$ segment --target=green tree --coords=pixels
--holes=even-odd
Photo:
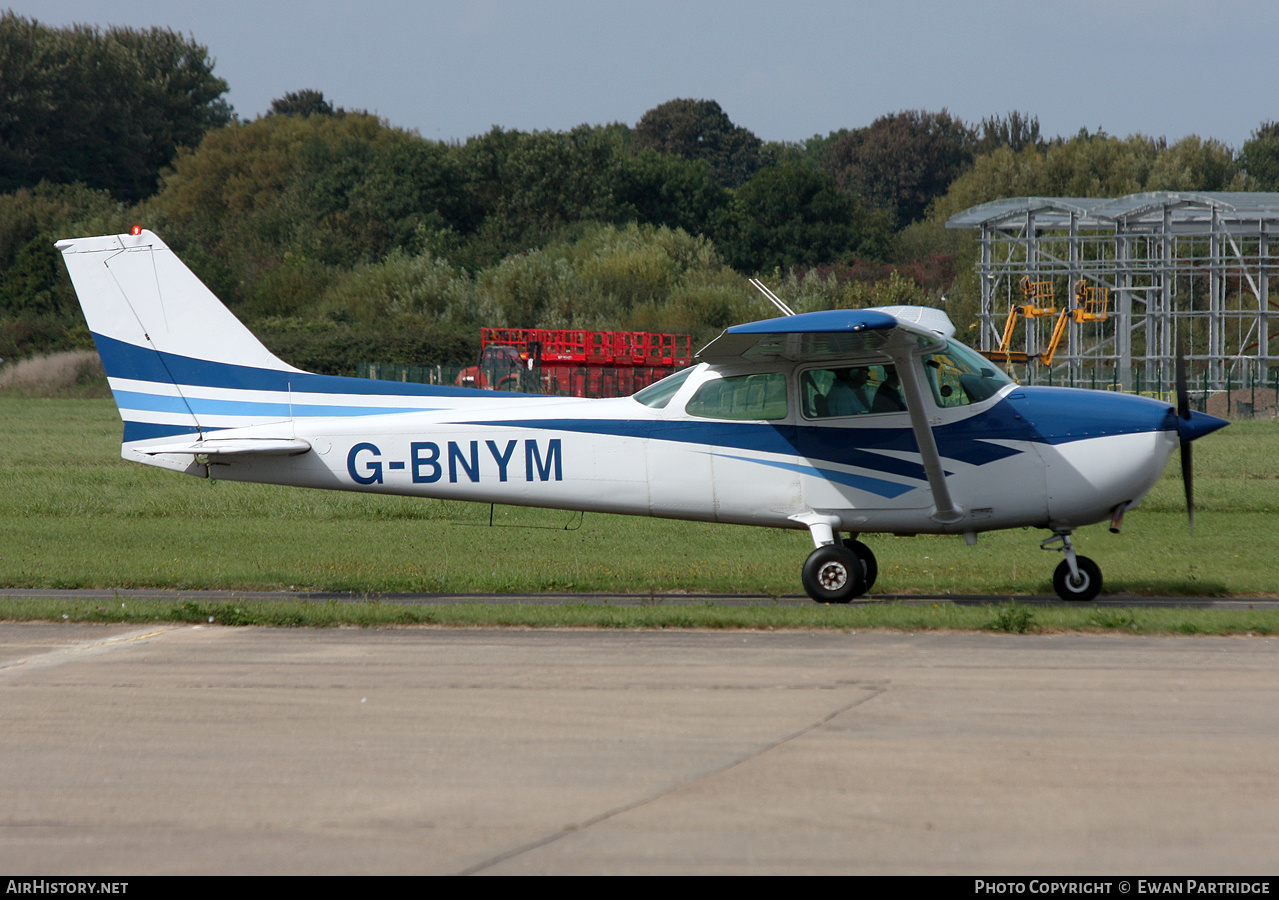
[[[847,132],[831,144],[827,152],[827,170],[844,189],[867,204],[888,211],[898,228],[923,217],[930,202],[944,194],[953,181],[971,164],[974,135],[962,122],[943,109],[940,113],[905,111],[876,119],[868,128]]]
[[[89,340],[71,285],[53,243],[60,238],[124,231],[130,221],[125,208],[106,193],[77,185],[56,185],[45,182],[33,189],[23,189],[0,196],[0,357],[21,356],[84,345]]]
[[[1044,157],[1044,172],[1049,196],[1105,198],[1124,195],[1145,190],[1156,158],[1165,147],[1164,141],[1137,134],[1121,139],[1099,132],[1094,135],[1082,130],[1075,138],[1048,149]]]
[[[634,209],[638,222],[684,229],[691,234],[710,234],[717,218],[728,204],[730,195],[716,180],[708,164],[701,160],[688,160],[647,149],[623,159],[617,193],[618,202]]]
[[[208,134],[198,148],[180,153],[157,194],[146,206],[146,217],[223,299],[235,304],[256,298],[261,311],[284,315],[309,296],[313,301],[335,271],[381,257],[396,248],[416,249],[426,243],[448,243],[449,237],[473,227],[455,149],[391,127],[367,113],[348,113],[341,116],[266,116],[246,125],[235,124]],[[297,300],[283,303],[258,291],[260,282],[282,265],[289,269],[266,281],[263,287],[277,290],[285,284]]]
[[[633,138],[635,150],[649,149],[691,160],[699,160],[708,164],[720,185],[731,188],[743,184],[763,166],[762,141],[750,131],[733,123],[717,102],[711,100],[675,99],[648,110],[636,125]]]
[[[1279,122],[1275,121],[1262,122],[1242,148],[1240,163],[1242,167],[1253,180],[1258,190],[1267,191],[1279,191]]]
[[[6,192],[46,180],[61,183],[79,182],[107,190],[120,199],[133,202],[153,192],[160,170],[172,160],[178,148],[196,144],[206,131],[231,121],[231,109],[222,98],[228,85],[212,75],[213,63],[204,47],[165,29],[110,28],[104,32],[84,25],[56,30],[10,12],[0,14],[0,143],[0,191]]]
[[[325,293],[321,305],[326,320],[350,323],[353,328],[406,326],[473,331],[481,326],[648,330],[692,333],[705,340],[727,325],[760,317],[760,300],[741,278],[725,265],[709,239],[680,230],[649,225],[584,223],[571,235],[560,235],[537,249],[511,255],[471,275],[428,252],[412,255],[397,250],[384,259],[343,273]]]
[[[1029,144],[1019,152],[1004,146],[977,158],[971,170],[960,176],[934,208],[932,218],[940,222],[969,207],[1007,197],[1052,196],[1100,199],[1153,190],[1196,191],[1245,190],[1249,186],[1230,150],[1221,143],[1191,135],[1168,147],[1166,141],[1138,134],[1122,139],[1102,133],[1081,132],[1073,138],[1039,149]]]
[[[763,170],[737,191],[718,232],[717,243],[732,265],[740,271],[761,271],[798,266],[810,266],[855,254],[878,255],[884,252],[888,225],[868,215],[826,175],[805,167],[790,165]]]
[[[40,233],[18,251],[11,264],[4,271],[0,284],[0,310],[21,315],[54,315],[70,313],[59,301],[69,299],[58,287],[59,263],[53,240],[47,233]]]
[[[467,181],[467,197],[477,225],[468,260],[473,265],[486,265],[512,252],[541,246],[567,226],[583,221],[620,223],[634,218],[636,210],[618,199],[625,153],[625,126],[582,126],[566,132],[518,132],[494,128],[487,134],[470,140],[459,150],[459,160]]]
[[[978,135],[972,147],[974,156],[992,152],[999,147],[1006,147],[1018,153],[1026,147],[1034,147],[1042,151],[1049,143],[1041,136],[1038,118],[1029,114],[1014,110],[1005,116],[991,116],[982,119],[978,128]]]
[[[267,115],[280,115],[299,116],[316,115],[331,116],[343,114],[345,110],[337,109],[324,97],[322,92],[311,89],[305,89],[295,92],[287,92],[283,97],[272,100],[271,107]]]
[[[1233,152],[1223,144],[1211,139],[1204,140],[1195,135],[1190,135],[1157,153],[1146,179],[1144,190],[1201,191],[1221,191],[1242,188],[1240,168]]]

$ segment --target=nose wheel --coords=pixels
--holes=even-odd
[[[1055,570],[1053,578],[1054,589],[1060,598],[1067,601],[1087,602],[1093,600],[1101,591],[1102,581],[1100,569],[1094,561],[1087,557],[1077,556],[1076,560],[1078,571],[1077,575],[1071,573],[1068,561],[1062,561]]]
[[[1094,600],[1102,589],[1102,577],[1100,567],[1088,557],[1080,556],[1075,553],[1069,532],[1061,532],[1041,543],[1041,549],[1058,549],[1065,555],[1065,559],[1059,564],[1054,573],[1053,582],[1054,590],[1062,600],[1076,602],[1086,602]],[[1059,541],[1062,546],[1057,548],[1050,546]]]

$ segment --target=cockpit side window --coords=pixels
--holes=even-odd
[[[688,414],[707,418],[737,420],[773,420],[785,418],[788,412],[785,375],[781,373],[761,373],[748,375],[730,376],[709,381],[699,388],[684,409]]]
[[[803,413],[806,418],[817,419],[904,411],[906,407],[895,367],[891,365],[871,365],[807,370],[800,375],[800,391]]]
[[[991,362],[963,345],[951,342],[943,350],[923,356],[924,370],[936,403],[941,407],[956,407],[980,402],[992,396],[1005,386],[1014,383]]]

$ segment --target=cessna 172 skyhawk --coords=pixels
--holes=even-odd
[[[1151,488],[1180,441],[1189,502],[1189,442],[1227,423],[1187,409],[1183,375],[1179,410],[1154,399],[1095,391],[1018,386],[982,357],[952,339],[953,325],[940,310],[912,307],[812,312],[731,327],[700,351],[698,363],[627,398],[583,400],[317,375],[294,368],[272,355],[153,233],[137,229],[131,234],[59,241],[124,422],[122,456],[136,462],[220,479],[804,529],[816,545],[803,568],[803,587],[818,602],[846,602],[868,591],[878,571],[874,555],[857,537],[866,533],[955,533],[974,543],[981,531],[1027,526],[1051,530],[1043,545],[1064,552],[1053,583],[1062,599],[1091,600],[1102,588],[1099,566],[1074,551],[1070,534],[1080,526],[1110,519],[1113,527]]]

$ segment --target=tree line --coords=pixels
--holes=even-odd
[[[465,141],[435,142],[362,111],[337,108],[313,88],[288,94],[251,122],[236,119],[205,47],[164,29],[53,29],[9,12],[0,16],[0,279],[0,358],[87,344],[88,336],[52,242],[71,235],[119,232],[138,222],[159,233],[225,302],[275,346],[343,371],[354,356],[409,363],[458,361],[472,352],[479,325],[689,331],[702,340],[729,324],[769,315],[744,278],[762,273],[799,309],[898,302],[936,303],[944,292],[957,322],[976,308],[971,236],[943,229],[948,215],[985,200],[1024,195],[1109,196],[1143,190],[1279,190],[1279,123],[1263,123],[1239,151],[1194,135],[1170,145],[1162,139],[1083,132],[1068,138],[1042,136],[1036,117],[1017,111],[969,125],[947,112],[905,111],[799,142],[766,142],[733,121],[713,99],[675,99],[647,111],[639,121],[530,132],[496,128]]]

